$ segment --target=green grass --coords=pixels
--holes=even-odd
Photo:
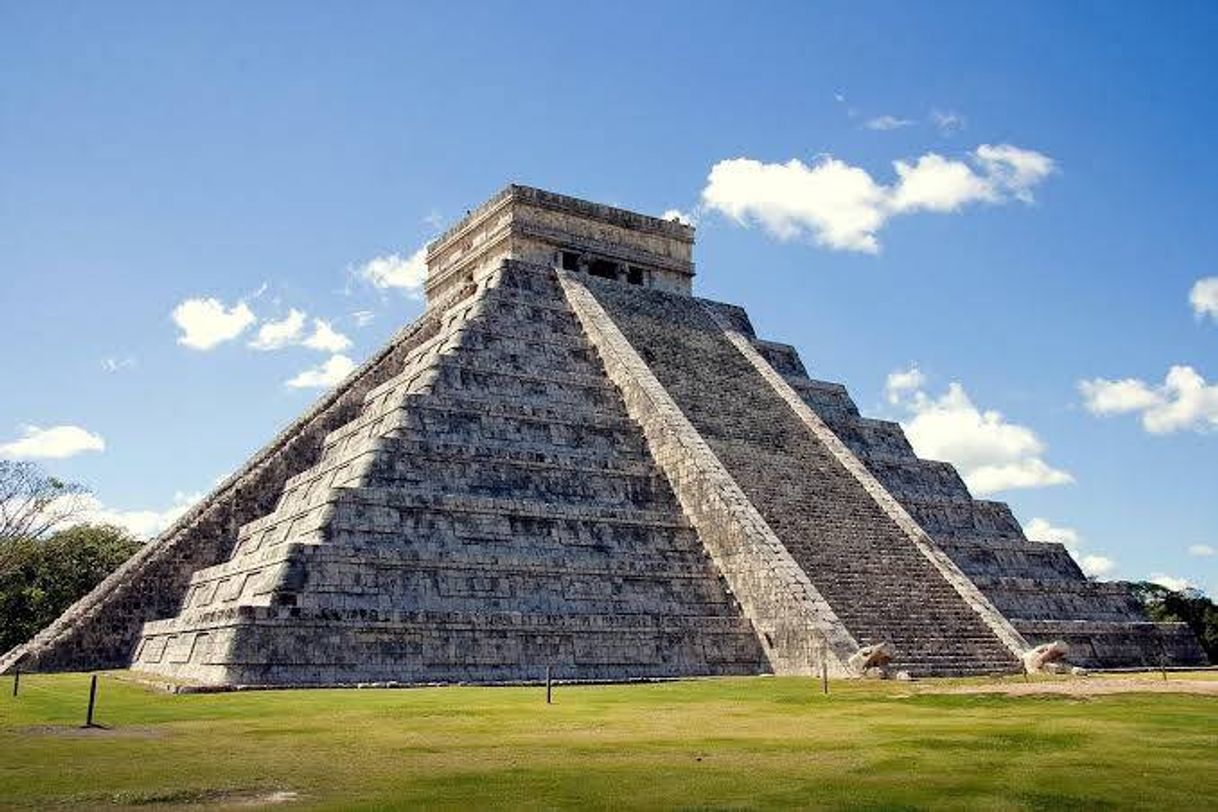
[[[89,679],[86,675],[24,675],[16,700],[9,680],[0,681],[0,807],[72,806],[212,808],[255,801],[276,790],[299,793],[287,808],[560,808],[767,808],[771,807],[1056,809],[1120,807],[1195,808],[1218,804],[1218,696],[1129,694],[1092,697],[927,694],[925,684],[840,682],[824,697],[814,681],[796,678],[741,678],[644,685],[556,687],[554,705],[545,706],[543,689],[454,687],[433,689],[280,691],[171,696],[107,677],[100,683],[97,719],[108,731],[80,732]]]

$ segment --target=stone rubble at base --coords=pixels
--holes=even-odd
[[[758,673],[925,676],[1006,673],[1059,660],[1053,641],[1068,643],[1071,663],[1091,667],[1203,664],[1204,655],[1185,625],[1151,623],[1125,586],[1087,581],[1063,546],[1029,541],[1005,504],[972,499],[952,465],[917,458],[898,424],[862,417],[842,385],[811,379],[793,347],[758,338],[742,308],[691,296],[693,228],[531,188],[510,185],[430,245],[427,312],[178,522],[30,642],[0,658],[0,670],[124,667],[209,686],[528,681],[544,679],[619,680]]]

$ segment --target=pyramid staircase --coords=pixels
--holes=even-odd
[[[1159,666],[1164,660],[1180,665],[1202,665],[1207,661],[1193,634],[1182,624],[1152,622],[1126,584],[1089,580],[1062,544],[1028,540],[1008,504],[974,498],[952,464],[918,458],[899,423],[863,417],[842,384],[811,379],[793,346],[757,339],[741,309],[728,306],[731,318],[752,338],[753,345],[848,447],[886,489],[1024,637],[1031,646],[1063,639],[1071,645],[1070,662],[1090,667]]]
[[[863,646],[887,641],[895,650],[894,667],[919,675],[1002,673],[1018,669],[1018,659],[857,481],[810,431],[730,341],[707,309],[715,306],[689,297],[588,279],[584,283],[705,440],[856,641]]]
[[[318,464],[288,480],[275,511],[242,527],[231,559],[195,573],[178,617],[147,623],[132,666],[142,670],[206,683],[317,684],[362,682],[505,681],[539,679],[548,665],[556,678],[607,679],[757,672],[766,668],[757,639],[711,564],[569,309],[552,272],[507,265],[483,282],[478,293],[445,314],[440,332],[409,355],[400,374],[367,393],[359,416],[327,437]]]

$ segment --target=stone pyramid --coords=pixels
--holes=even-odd
[[[918,459],[897,424],[862,417],[841,385],[812,380],[792,347],[757,338],[743,309],[692,297],[692,228],[527,187],[509,186],[429,246],[426,313],[180,521],[0,666],[49,669],[123,666],[211,686],[526,681],[543,678],[612,680],[751,673],[847,673],[859,648],[886,643],[897,667],[920,676],[1014,671],[1029,646],[1061,638],[1071,644],[1071,660],[1091,667],[1205,662],[1196,641],[1182,624],[1151,624],[1124,585],[1088,582],[1062,546],[1028,541],[1006,505],[973,499],[951,465]]]

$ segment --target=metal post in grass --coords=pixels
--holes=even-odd
[[[20,671],[19,667],[15,667],[13,673],[13,687],[12,694],[14,698],[18,696],[20,676]]]
[[[546,669],[546,704],[552,704],[552,689],[551,666],[547,664]]]
[[[827,661],[827,638],[822,630],[820,633],[820,643],[819,647],[820,653],[822,692],[825,696],[829,694],[829,687]]]
[[[85,728],[91,728],[95,726],[93,721],[94,715],[97,686],[97,675],[93,674],[91,678]]]

